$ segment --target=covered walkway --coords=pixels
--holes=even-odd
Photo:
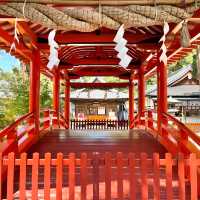
[[[3,179],[7,180],[4,191],[8,200],[16,198],[37,200],[63,199],[75,200],[82,199],[94,200],[105,199],[143,199],[163,199],[198,200],[200,155],[200,137],[179,121],[168,113],[167,75],[168,71],[168,64],[176,62],[198,47],[200,43],[200,23],[200,5],[195,0],[181,1],[148,1],[144,0],[116,1],[96,0],[84,1],[73,1],[31,0],[23,2],[19,0],[2,0],[0,4],[0,47],[29,65],[29,111],[0,132],[0,199],[2,199],[2,189]],[[74,121],[72,126],[70,107],[71,88],[128,88],[129,104],[129,118],[124,124],[120,121]],[[52,79],[52,105],[48,108],[40,108],[40,85],[41,73]],[[157,79],[157,110],[148,110],[146,103],[146,81],[156,73]],[[126,82],[119,81],[104,83],[81,83],[80,78],[86,76],[112,76]],[[181,43],[180,38],[181,32],[185,27],[188,37],[187,45]],[[138,106],[136,110],[134,101],[136,92],[138,96]],[[64,93],[64,104],[60,100],[61,88]],[[71,129],[86,129],[76,131]]]

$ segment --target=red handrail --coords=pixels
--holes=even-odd
[[[185,125],[174,117],[167,113],[163,113],[163,116],[171,120],[172,121],[181,129],[191,138],[199,145],[200,145],[200,137],[191,130]]]
[[[0,131],[0,138],[4,137],[6,135],[12,130],[20,124],[21,122],[30,118],[33,117],[33,112],[26,114],[20,117],[11,124],[3,129],[3,130]]]
[[[6,154],[11,151],[18,152],[20,152],[28,148],[34,143],[38,140],[38,136],[41,136],[42,130],[48,129],[51,125],[50,120],[51,122],[50,115],[51,114],[53,114],[53,127],[56,127],[57,124],[60,127],[68,128],[66,121],[62,115],[63,114],[59,113],[59,116],[54,115],[56,111],[52,110],[44,109],[40,111],[40,134],[41,135],[35,134],[35,131],[34,114],[33,112],[25,114],[16,120],[11,124],[2,130],[0,132],[0,141],[4,142],[3,143],[0,147],[0,151],[4,154]],[[42,111],[44,115],[42,117]]]
[[[196,151],[197,150],[196,145],[200,145],[200,137],[191,130],[184,124],[174,117],[167,113],[163,113],[162,116],[166,119],[166,123],[163,123],[161,127],[161,131],[154,127],[153,123],[157,123],[157,120],[152,119],[152,115],[149,115],[150,112],[151,113],[155,112],[156,111],[149,110],[145,110],[137,121],[138,126],[143,125],[146,129],[147,127],[149,128],[149,132],[153,134],[155,136],[156,133],[162,140],[161,140],[167,149],[172,153],[180,151],[181,152],[187,152],[187,153]],[[177,144],[174,143],[176,151],[172,151],[171,147],[168,149],[169,146],[173,144],[173,142],[170,138],[166,137],[164,137],[163,131],[167,132],[172,136],[174,141],[176,141]],[[170,121],[178,128],[176,131],[175,127],[170,127],[173,126],[167,122]],[[180,135],[180,139],[173,136],[177,133],[175,133],[176,132]],[[188,137],[193,140],[191,142],[187,143],[187,141],[189,141]],[[145,115],[145,113],[148,113],[148,114],[148,115]],[[180,144],[180,145],[178,149],[178,145]],[[193,143],[193,142],[197,144],[193,144]]]

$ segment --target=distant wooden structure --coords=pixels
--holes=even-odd
[[[176,110],[177,114],[183,112],[188,115],[195,114],[199,114],[200,112],[200,83],[197,79],[192,77],[192,68],[189,64],[189,66],[184,67],[177,71],[173,73],[169,76],[167,81],[168,91],[168,108]],[[147,94],[147,97],[152,100],[153,100],[155,107],[157,107],[157,87],[153,86]]]
[[[120,108],[128,102],[129,97],[127,92],[123,92],[116,88],[105,88],[91,87],[89,88],[84,88],[75,90],[71,92],[71,96],[70,100],[73,106],[72,113],[74,114],[73,118],[77,119],[92,120],[116,120],[118,119],[117,115],[120,110]],[[92,82],[93,84],[104,83],[104,81],[103,80],[99,78],[95,78]]]

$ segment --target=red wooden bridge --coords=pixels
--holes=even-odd
[[[30,64],[29,112],[4,129],[0,131],[0,199],[73,199],[165,199],[169,200],[176,199],[182,200],[186,199],[197,200],[200,192],[199,186],[200,160],[200,137],[175,118],[167,113],[167,76],[168,66],[159,59],[162,53],[160,39],[163,35],[163,21],[170,19],[169,24],[169,32],[166,36],[165,44],[167,48],[168,63],[175,63],[199,46],[200,14],[198,3],[194,5],[195,1],[183,1],[180,6],[175,0],[172,5],[160,5],[160,1],[147,3],[152,12],[137,13],[144,10],[145,6],[137,5],[136,14],[133,8],[138,1],[133,0],[116,2],[104,0],[100,1],[55,1],[45,0],[41,2],[32,0],[23,3],[19,0],[1,0],[0,5],[0,48],[4,49],[25,63]],[[129,121],[76,121],[70,119],[70,87],[77,88],[129,88]],[[127,69],[119,65],[120,61],[114,48],[115,44],[113,40],[121,23],[127,25],[124,37],[127,41],[128,54],[133,59]],[[52,109],[40,109],[40,77],[41,73],[53,80],[53,101]],[[157,77],[158,92],[157,99],[158,105],[156,111],[147,110],[145,100],[145,86],[148,79],[153,75]],[[49,33],[53,28],[57,29],[55,40],[59,44],[58,55],[60,62],[59,66],[50,70],[47,66],[49,54],[48,37]],[[83,76],[113,76],[127,81],[122,83],[89,83],[73,82],[74,79],[78,79]],[[188,31],[191,37],[187,48],[180,45],[180,31],[183,21],[188,23]],[[65,91],[64,112],[60,113],[60,84],[64,85]],[[134,114],[134,90],[138,90],[138,104],[137,115]],[[160,18],[153,19],[151,15],[155,9]],[[10,51],[10,47],[15,44],[16,49]],[[15,40],[18,34],[19,43]],[[93,17],[88,16],[89,11]],[[142,24],[140,20],[148,24]],[[181,13],[180,17],[175,15]],[[119,17],[115,11],[119,12]],[[161,17],[160,13],[165,13]]]

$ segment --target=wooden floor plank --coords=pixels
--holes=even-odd
[[[65,155],[72,152],[76,154],[76,157],[80,157],[81,152],[86,152],[91,157],[93,152],[98,152],[102,154],[109,152],[113,155],[119,152],[125,153],[132,152],[140,154],[142,152],[147,153],[151,158],[154,152],[158,152],[162,158],[166,152],[165,148],[154,138],[143,130],[119,131],[109,131],[97,130],[99,131],[91,130],[78,131],[58,130],[54,130],[48,132],[42,139],[29,150],[29,155],[35,152],[40,152],[40,157],[44,157],[45,152],[51,152],[52,157],[56,157],[57,153],[61,152]]]

